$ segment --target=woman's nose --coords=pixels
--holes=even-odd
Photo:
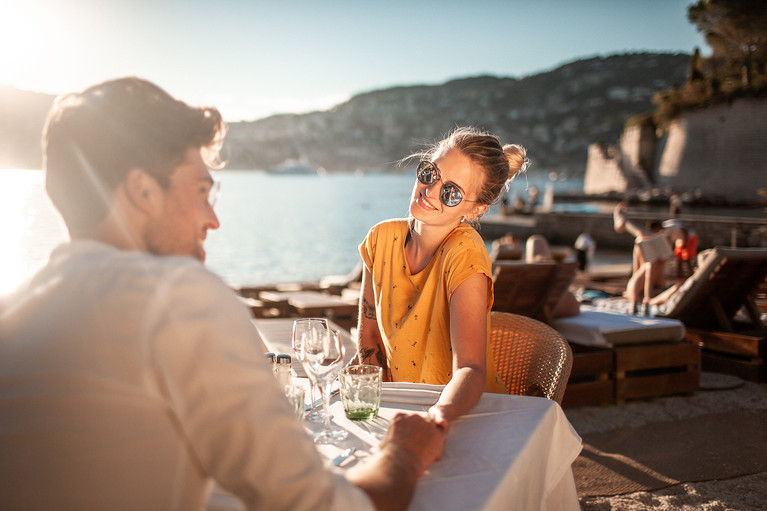
[[[436,180],[429,185],[426,185],[425,192],[426,196],[434,198],[439,196],[439,191],[441,188],[442,184],[441,180]],[[436,190],[436,193],[430,193],[428,192]]]

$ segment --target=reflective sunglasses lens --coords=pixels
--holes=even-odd
[[[440,199],[442,203],[446,206],[450,207],[454,207],[458,205],[463,199],[460,189],[451,182],[443,183],[440,193]]]
[[[437,180],[438,176],[437,177],[438,172],[436,166],[432,162],[428,161],[421,161],[418,166],[417,171],[417,179],[423,184],[427,185],[431,184]]]

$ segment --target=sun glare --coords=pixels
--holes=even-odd
[[[0,295],[8,294],[46,262],[51,249],[66,238],[66,232],[61,221],[43,190],[43,175],[42,171],[26,170],[0,170],[5,184],[0,190],[0,237],[3,241],[3,249],[0,253]]]
[[[22,86],[41,69],[40,62],[44,55],[45,49],[45,39],[43,35],[43,23],[45,18],[29,4],[25,2],[4,2],[0,19],[0,73],[0,83],[8,83],[18,86]]]

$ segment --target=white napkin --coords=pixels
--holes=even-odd
[[[441,385],[433,385],[417,383],[397,382],[384,382],[382,390],[382,402],[389,403],[410,404],[425,405],[430,406],[436,403],[444,387]]]

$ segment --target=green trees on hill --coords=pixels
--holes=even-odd
[[[767,97],[767,0],[699,0],[688,7],[688,18],[704,36],[712,51],[709,57],[702,57],[698,49],[692,54],[687,80],[683,85],[657,95],[654,100],[659,109],[652,115],[652,120],[656,125],[660,125],[686,111],[715,105],[741,97]]]

